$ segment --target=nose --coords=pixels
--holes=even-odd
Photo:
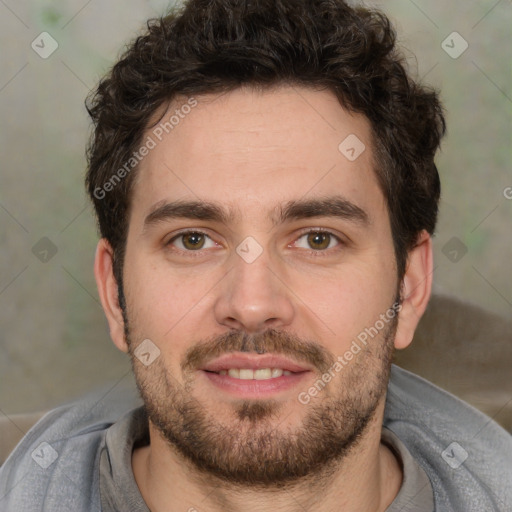
[[[272,269],[268,258],[264,253],[255,261],[248,263],[236,254],[233,255],[234,265],[219,285],[218,292],[214,307],[214,312],[217,322],[232,329],[242,329],[247,332],[261,332],[270,328],[277,329],[291,324],[295,313],[293,303],[291,299],[293,295],[284,282],[283,276],[275,264]]]

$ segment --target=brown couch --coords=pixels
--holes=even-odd
[[[396,364],[417,374],[460,397],[488,415],[512,434],[512,320],[500,317],[481,308],[448,296],[434,296],[430,302],[426,312],[420,322],[413,343],[406,349],[395,354]]]

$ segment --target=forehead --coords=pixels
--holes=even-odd
[[[362,207],[372,202],[378,207],[384,203],[374,174],[370,124],[364,116],[350,113],[343,108],[333,93],[303,87],[282,86],[267,90],[240,88],[228,93],[175,99],[157,123],[148,128],[144,138],[152,147],[139,166],[133,199],[133,211],[147,214],[155,204],[165,201],[186,200],[205,200],[225,205],[226,209],[237,212],[268,213],[280,204],[306,197],[319,197],[336,194],[347,196]]]

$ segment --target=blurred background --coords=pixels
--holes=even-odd
[[[0,416],[48,409],[97,388],[111,389],[132,381],[128,357],[113,348],[92,275],[97,232],[83,184],[85,168],[84,150],[90,126],[83,102],[87,94],[116,59],[124,45],[144,28],[145,19],[165,13],[170,2],[159,0],[48,0],[30,1],[0,0],[0,181]],[[439,225],[434,242],[435,254],[434,292],[441,297],[451,296],[470,306],[453,308],[443,299],[433,302],[419,335],[419,355],[409,366],[420,373],[430,356],[432,373],[427,375],[441,385],[450,385],[458,374],[450,369],[452,363],[465,357],[467,337],[472,339],[471,368],[463,365],[461,380],[478,374],[480,359],[493,357],[502,370],[494,372],[492,360],[485,371],[498,377],[493,389],[494,411],[509,408],[512,401],[511,315],[512,311],[512,174],[511,170],[512,72],[512,3],[508,0],[454,0],[450,1],[390,0],[365,3],[381,7],[394,20],[414,76],[441,90],[447,113],[448,133],[437,161],[443,188]],[[485,326],[488,319],[500,325],[498,334]],[[439,331],[439,321],[452,322],[450,330]],[[485,411],[485,396],[472,400]],[[454,386],[454,391],[464,396],[464,389]],[[437,353],[428,346],[435,339]],[[481,313],[482,308],[492,313],[490,317]]]

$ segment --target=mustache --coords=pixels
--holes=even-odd
[[[288,356],[299,363],[307,363],[318,369],[322,373],[326,372],[336,361],[335,357],[317,342],[303,339],[294,334],[273,329],[269,329],[260,333],[249,333],[242,331],[231,331],[224,334],[214,336],[199,343],[187,350],[181,367],[183,371],[196,370],[210,361],[226,353],[237,352],[283,355]]]

